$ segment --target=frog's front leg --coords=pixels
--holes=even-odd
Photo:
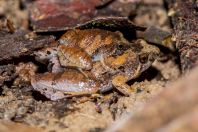
[[[62,68],[59,61],[59,60],[57,56],[54,57],[50,59],[50,63],[52,64],[51,69],[52,73],[57,73],[65,71],[64,70],[63,66]]]
[[[113,77],[112,81],[112,85],[120,92],[126,96],[129,96],[131,92],[130,87],[128,84],[125,83],[128,81],[127,77],[126,77],[122,75],[117,75]]]
[[[92,65],[92,60],[90,56],[83,50],[78,47],[71,47],[63,45],[60,45],[58,48],[58,55],[61,66],[68,67],[77,67],[75,68],[85,70],[89,70],[91,69],[93,64]]]

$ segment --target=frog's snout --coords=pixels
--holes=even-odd
[[[151,53],[150,55],[149,53],[148,60],[149,61],[152,63],[153,62],[158,58],[159,54],[160,53]]]

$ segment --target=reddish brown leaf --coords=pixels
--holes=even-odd
[[[103,17],[115,16],[118,17],[122,16],[127,17],[131,12],[135,1],[128,1],[128,2],[109,0],[47,0],[49,1],[43,0],[38,0],[36,1],[30,5],[30,18],[32,23],[33,29],[37,31],[37,32],[50,31],[55,31],[66,30],[69,28],[75,27],[102,16]]]

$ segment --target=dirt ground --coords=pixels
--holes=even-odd
[[[19,88],[14,86],[9,81],[0,87],[0,119],[3,120],[27,124],[31,126],[38,127],[50,132],[80,131],[97,132],[102,131],[115,121],[125,118],[130,113],[134,113],[139,110],[144,103],[147,102],[173,81],[177,80],[180,75],[180,69],[178,63],[178,57],[177,53],[163,52],[161,56],[158,60],[156,60],[150,68],[141,74],[141,76],[136,79],[130,81],[131,88],[136,90],[131,92],[129,97],[126,97],[114,90],[107,93],[102,98],[85,101],[90,98],[82,97],[78,98],[62,99],[58,101],[51,101],[36,91],[31,91],[30,86],[26,85]],[[137,24],[148,26],[154,25],[171,32],[171,27],[167,16],[167,12],[161,0],[145,0],[137,9],[137,14],[133,20]],[[18,0],[0,0],[0,16],[4,17],[5,16],[12,18],[17,28],[27,28],[28,18],[27,10],[21,10]],[[161,50],[163,51],[163,46]]]

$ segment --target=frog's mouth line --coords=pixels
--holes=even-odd
[[[148,61],[147,64],[148,65],[143,64],[141,65],[140,72],[144,72],[145,71],[151,66],[153,62]]]

